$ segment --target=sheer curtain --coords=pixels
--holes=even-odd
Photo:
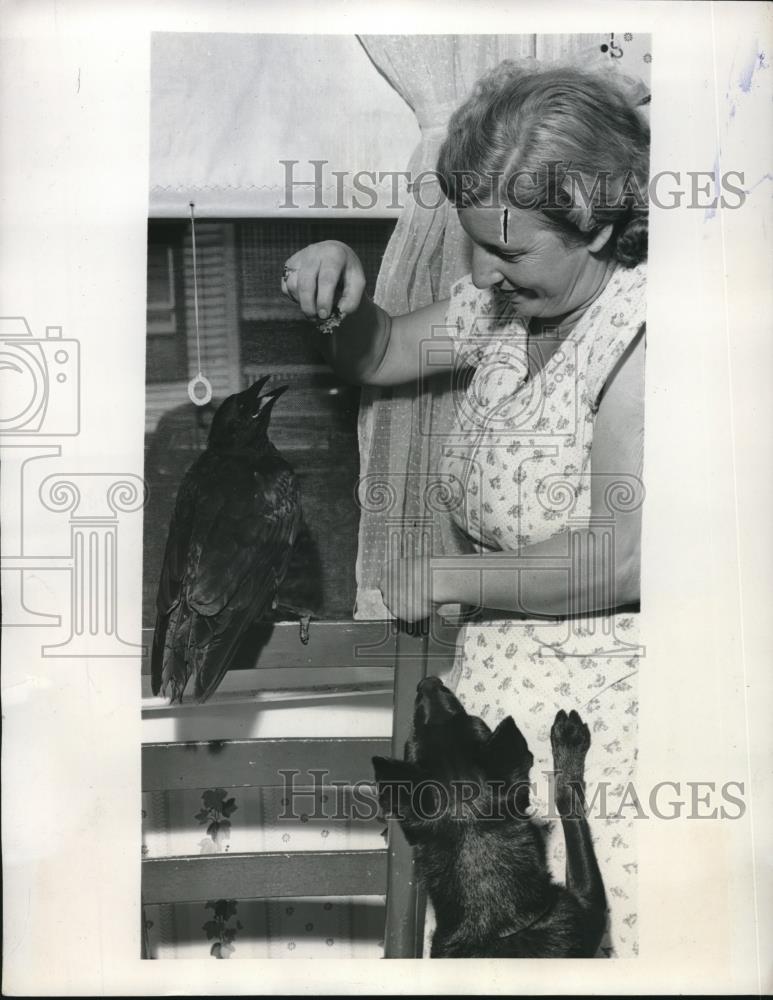
[[[453,413],[448,401],[450,388],[433,379],[419,396],[414,385],[387,390],[364,390],[360,416],[361,483],[360,495],[361,515],[357,567],[356,618],[373,619],[390,617],[377,587],[388,544],[389,523],[399,521],[407,528],[426,522],[428,511],[433,515],[435,551],[454,549],[454,536],[447,518],[424,503],[436,459],[438,435]],[[535,56],[534,35],[482,36],[432,35],[402,36],[357,36],[376,67],[415,112],[422,136],[407,167],[412,179],[434,168],[450,115],[468,94],[476,80],[489,68],[506,58],[521,59]],[[435,179],[427,178],[422,182],[420,199],[409,198],[386,251],[376,288],[375,301],[392,315],[400,315],[448,297],[452,283],[469,271],[469,244]]]
[[[451,382],[435,376],[417,393],[415,384],[388,390],[364,389],[359,422],[361,475],[360,496],[361,514],[357,563],[357,596],[355,619],[377,619],[390,617],[377,587],[392,538],[399,535],[404,555],[430,545],[436,555],[462,551],[464,546],[442,506],[442,492],[437,491],[437,449],[453,418]],[[581,34],[573,35],[475,35],[357,36],[376,68],[415,112],[422,136],[407,166],[411,179],[434,169],[451,112],[464,100],[479,77],[504,59],[537,60],[541,63],[569,63],[614,74],[637,103],[649,93],[649,36]],[[408,198],[384,256],[374,298],[391,316],[400,315],[448,297],[451,285],[469,271],[469,242],[433,177],[421,180],[421,198]]]

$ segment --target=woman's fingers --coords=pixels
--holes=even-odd
[[[317,302],[318,316],[322,319],[327,318],[336,306],[343,313],[347,314],[353,312],[359,304],[365,284],[361,263],[352,250],[344,244],[334,241],[330,241],[320,246],[322,258],[319,275]],[[343,285],[343,290],[339,301],[336,294],[341,292]]]
[[[297,301],[306,318],[314,320],[317,314],[317,282],[319,270],[319,260],[305,263],[295,272]]]
[[[352,253],[344,274],[344,281],[343,292],[337,306],[342,314],[349,315],[355,311],[360,304],[366,285],[363,269],[358,258]]]
[[[427,559],[422,557],[404,557],[390,560],[383,564],[379,586],[385,606],[397,618],[408,623],[423,621],[431,614],[433,603],[431,597],[429,566]]]
[[[336,262],[326,262],[320,267],[317,285],[317,314],[320,319],[326,319],[331,313],[335,304],[336,293],[340,284],[344,264]]]
[[[285,262],[281,279],[280,287],[282,294],[289,298],[296,303],[298,302],[297,283],[298,264],[296,263],[297,253]]]
[[[345,314],[351,314],[359,306],[366,284],[362,266],[356,254],[346,245],[337,241],[326,241],[319,244],[314,244],[295,253],[286,261],[281,284],[282,293],[298,303],[307,318],[312,320],[328,318],[336,306]]]

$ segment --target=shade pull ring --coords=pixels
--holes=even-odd
[[[208,379],[199,371],[196,376],[190,380],[187,387],[189,397],[193,403],[199,406],[203,406],[209,403],[213,396],[212,386]]]

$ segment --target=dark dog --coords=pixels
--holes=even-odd
[[[406,744],[404,761],[375,757],[373,761],[384,815],[398,819],[409,842],[414,845],[417,872],[432,901],[437,923],[430,957],[593,957],[599,945],[606,924],[606,898],[584,810],[584,760],[590,744],[589,730],[576,712],[558,712],[551,733],[555,775],[555,805],[561,818],[566,846],[566,887],[553,883],[547,868],[543,835],[528,815],[532,755],[523,736],[509,716],[493,732],[481,719],[471,716],[437,677],[428,677],[418,685],[412,737]]]

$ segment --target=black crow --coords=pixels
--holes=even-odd
[[[272,407],[286,385],[261,394],[268,375],[244,391],[226,398],[212,420],[207,447],[182,478],[169,531],[156,601],[157,614],[152,653],[152,691],[180,702],[190,677],[194,677],[193,696],[204,702],[216,689],[232,663],[247,629],[254,623],[268,617],[277,604],[277,592],[287,572],[296,539],[303,529],[300,491],[293,469],[270,442],[267,434]],[[308,640],[308,618],[302,621],[301,640]]]

